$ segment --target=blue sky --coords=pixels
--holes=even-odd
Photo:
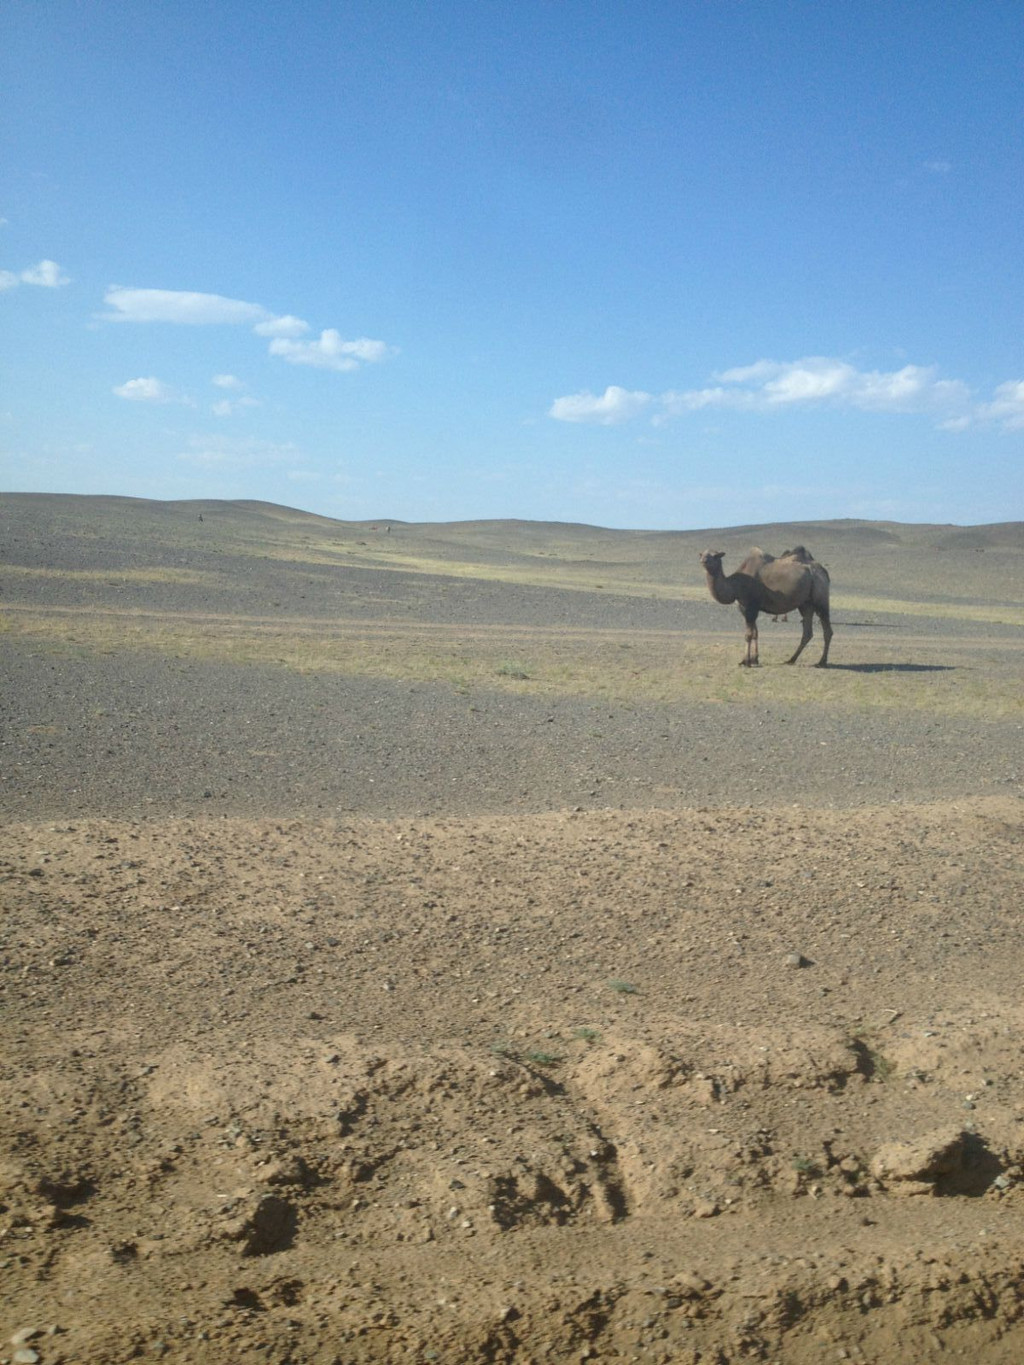
[[[6,0],[0,20],[6,110],[0,191],[0,304],[4,381],[0,404],[0,488],[167,497],[258,497],[340,517],[421,520],[510,517],[664,529],[845,516],[964,523],[1024,518],[1024,404],[1021,107],[1024,13],[1018,1],[815,3],[720,0],[614,3],[387,0],[297,4]]]

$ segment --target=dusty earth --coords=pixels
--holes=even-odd
[[[805,541],[833,570],[836,669],[779,668],[796,627],[763,626],[760,672],[735,669],[743,644],[738,615],[703,599],[695,538],[658,539],[579,528],[344,526],[276,508],[3,497],[0,804],[0,1362],[449,1362],[929,1362],[964,1357],[1004,1365],[1024,1359],[1024,978],[1020,528],[902,528],[855,524],[745,529],[726,544]]]

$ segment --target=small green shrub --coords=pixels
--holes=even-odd
[[[607,983],[610,988],[614,991],[621,994],[638,994],[638,988],[634,985],[621,979],[610,979]]]

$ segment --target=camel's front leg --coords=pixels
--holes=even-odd
[[[746,655],[741,661],[741,666],[753,667],[759,665],[758,648],[758,632],[756,618],[747,621],[746,640]]]
[[[789,664],[794,664],[813,635],[813,607],[800,607],[803,626],[802,637],[800,643],[791,658],[785,661]]]

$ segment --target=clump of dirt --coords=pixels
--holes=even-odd
[[[1010,1365],[1024,1344],[1019,1250],[1024,1232],[1024,1094],[1021,1058],[1021,802],[994,798],[898,809],[573,812],[477,819],[84,821],[8,825],[0,868],[4,897],[0,1042],[0,1287],[6,1360],[27,1349],[45,1364],[134,1360],[318,1362],[625,1359],[645,1362],[929,1360],[960,1351]]]

